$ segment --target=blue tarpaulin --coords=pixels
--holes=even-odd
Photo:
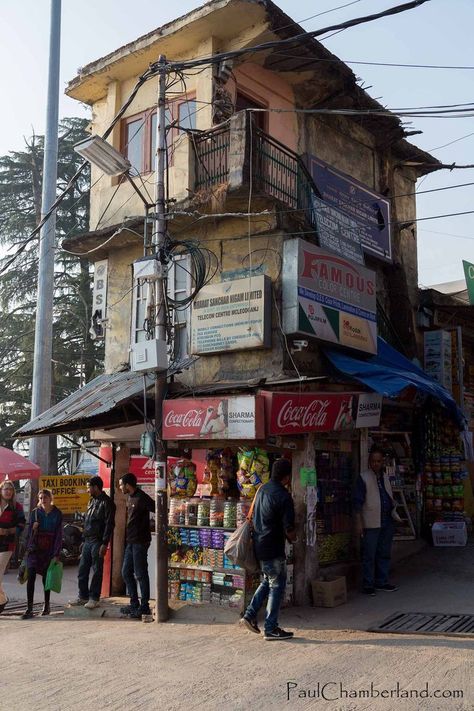
[[[360,359],[335,349],[329,348],[324,348],[325,353],[333,365],[341,372],[361,382],[374,391],[387,397],[396,397],[405,389],[411,386],[441,401],[461,425],[464,421],[464,416],[450,392],[434,380],[424,371],[388,344],[382,338],[378,337],[378,354],[364,359]]]

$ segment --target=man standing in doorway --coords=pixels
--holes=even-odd
[[[99,476],[93,476],[87,483],[88,492],[91,496],[84,521],[84,540],[78,572],[78,585],[79,591],[78,598],[69,604],[74,605],[82,605],[88,609],[93,609],[99,606],[100,595],[102,586],[104,558],[111,539],[114,527],[115,511],[115,505],[110,498],[103,490],[103,479]],[[89,585],[89,576],[92,567],[92,577]]]
[[[264,625],[264,640],[283,640],[292,638],[294,634],[278,627],[278,616],[286,585],[286,571],[285,538],[292,542],[296,541],[294,505],[291,495],[287,489],[291,479],[291,463],[285,459],[280,459],[274,462],[270,481],[257,491],[252,520],[253,528],[253,538],[256,557],[259,563],[263,578],[241,620],[241,625],[253,632],[260,633],[257,621],[257,614],[268,596]]]
[[[389,584],[388,579],[390,570],[392,542],[394,531],[394,522],[398,517],[389,478],[384,469],[384,450],[374,445],[370,451],[368,463],[370,468],[360,474],[356,482],[354,497],[354,507],[356,518],[356,531],[362,542],[363,592],[368,595],[374,596],[377,590],[388,592],[397,591],[397,586]]]
[[[122,492],[128,495],[127,506],[126,542],[122,571],[122,576],[126,584],[127,592],[130,596],[130,604],[120,610],[133,618],[140,619],[142,615],[150,615],[149,605],[150,587],[147,555],[151,540],[150,523],[150,512],[155,512],[155,503],[153,499],[137,487],[137,480],[135,474],[128,473],[120,478],[119,486]],[[140,587],[141,603],[138,596],[137,581]]]

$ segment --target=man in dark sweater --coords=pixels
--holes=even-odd
[[[119,484],[122,493],[128,495],[127,506],[126,542],[122,571],[122,576],[126,584],[127,591],[130,596],[130,604],[121,611],[139,620],[143,614],[150,614],[149,602],[150,590],[147,555],[151,540],[150,523],[150,512],[155,512],[155,503],[153,499],[137,487],[137,480],[135,475],[130,472],[121,477]],[[137,581],[140,587],[141,603],[138,596]]]
[[[111,539],[114,527],[115,505],[110,498],[103,490],[103,479],[99,476],[94,476],[88,481],[87,488],[91,497],[88,506],[84,522],[84,540],[78,572],[78,580],[79,594],[76,600],[70,601],[70,605],[83,605],[88,609],[93,609],[99,605],[102,583],[104,558]],[[89,585],[89,576],[92,568],[92,576]]]
[[[294,633],[285,631],[278,626],[278,616],[286,585],[286,571],[285,538],[294,543],[296,538],[294,506],[291,495],[287,489],[291,478],[291,463],[285,459],[279,459],[273,464],[271,480],[260,488],[256,495],[252,521],[255,554],[260,566],[263,578],[243,616],[241,624],[253,632],[261,633],[257,623],[257,614],[268,596],[264,625],[264,640],[280,640],[292,638]]]

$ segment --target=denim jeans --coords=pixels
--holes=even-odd
[[[130,597],[130,606],[146,613],[149,609],[150,585],[149,580],[147,555],[149,544],[127,543],[125,549],[124,558],[122,568],[122,576],[126,585],[127,593]],[[137,587],[137,582],[139,583],[141,596],[141,604],[140,606]]]
[[[79,564],[78,577],[79,597],[82,599],[91,599],[99,602],[102,584],[104,559],[99,556],[99,550],[102,544],[98,541],[92,540],[86,540],[84,543]],[[89,586],[89,576],[92,567],[92,575]]]
[[[372,528],[364,529],[364,533],[362,541],[362,555],[363,583],[364,587],[382,586],[387,584],[390,570],[392,541],[394,532],[394,526],[392,520],[388,520],[381,528]]]
[[[273,631],[278,625],[278,616],[286,585],[286,579],[287,575],[285,558],[278,558],[259,562],[263,576],[262,580],[245,612],[244,616],[249,619],[256,619],[257,615],[265,600],[268,596],[264,625],[264,631],[268,633]]]

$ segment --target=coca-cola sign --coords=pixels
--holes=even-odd
[[[263,402],[261,397],[247,396],[213,398],[165,400],[163,404],[163,438],[167,440],[174,439],[197,439],[208,440],[215,439],[219,440],[236,439],[259,439],[264,437],[264,419]]]
[[[354,393],[279,393],[263,392],[266,405],[267,434],[271,435],[316,432],[338,431],[355,428],[358,396]]]

